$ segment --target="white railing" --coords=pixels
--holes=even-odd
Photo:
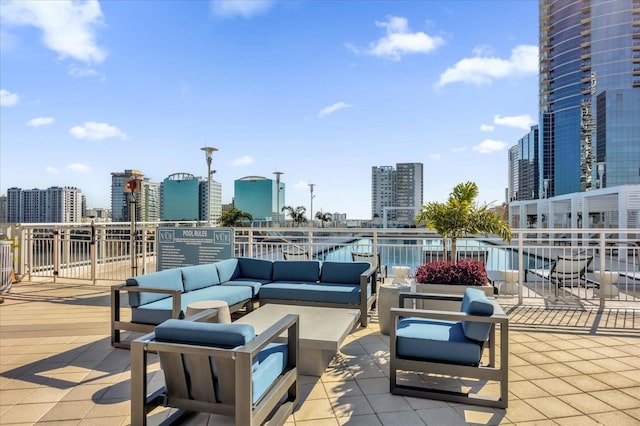
[[[514,237],[510,243],[495,237],[481,235],[457,241],[457,249],[471,257],[482,256],[494,285],[508,291],[507,296],[516,297],[520,304],[525,299],[575,299],[583,303],[604,307],[605,301],[630,302],[634,308],[640,299],[639,235],[635,229],[559,229],[555,230],[514,230]],[[129,224],[25,224],[18,227],[18,242],[14,252],[14,269],[26,278],[43,277],[73,279],[95,283],[99,280],[121,282],[131,276],[155,271],[156,253],[155,234],[158,224],[139,224],[133,239]],[[383,275],[392,276],[394,266],[409,266],[412,275],[420,264],[443,257],[441,239],[435,232],[423,229],[391,229],[365,228],[349,229],[300,227],[302,228],[235,228],[235,255],[276,260],[283,259],[284,255],[322,260],[351,261],[351,252],[380,252]],[[527,272],[533,269],[548,269],[559,256],[571,256],[582,255],[592,257],[585,275],[578,279],[558,285],[550,280]],[[600,276],[593,272],[602,270],[615,271],[618,275],[613,285],[600,292]],[[502,287],[502,283],[509,274],[516,277],[519,285]],[[132,258],[131,247],[136,244],[136,255]],[[197,223],[183,223],[178,226],[197,226]]]

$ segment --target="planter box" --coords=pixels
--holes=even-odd
[[[462,295],[467,287],[475,288],[484,291],[488,298],[494,298],[494,290],[492,286],[472,286],[443,284],[428,284],[416,283],[416,292],[421,293],[447,294]],[[460,311],[460,302],[454,301],[450,302],[446,301],[438,301],[421,300],[416,301],[418,309],[456,311]]]

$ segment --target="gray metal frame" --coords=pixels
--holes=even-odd
[[[155,341],[155,334],[151,333],[134,340],[131,344],[131,423],[135,426],[146,425],[148,413],[160,405],[179,409],[162,423],[170,424],[195,411],[234,416],[236,425],[259,425],[269,420],[270,424],[282,425],[292,413],[299,400],[298,363],[299,359],[299,315],[288,314],[244,346],[233,349],[223,349],[196,345],[160,342]],[[275,341],[285,331],[287,336],[288,352],[288,364],[284,371],[274,382],[257,403],[252,404],[252,384],[251,379],[253,359],[268,344]],[[148,361],[147,356],[149,352],[158,352],[166,385],[148,396]],[[206,321],[218,313],[214,310],[206,310],[184,321]],[[210,358],[215,358],[218,379],[216,384],[212,378]],[[191,374],[187,377],[184,364],[188,364]]]
[[[181,309],[181,298],[182,292],[179,290],[161,289],[135,286],[128,286],[124,284],[111,285],[111,346],[118,348],[130,349],[130,342],[121,342],[121,331],[128,331],[140,333],[148,333],[152,332],[157,324],[145,324],[122,320],[121,304],[120,300],[121,292],[146,292],[151,293],[166,294],[172,297],[172,311],[171,318],[176,319],[180,319]],[[247,312],[253,311],[253,299],[248,299],[228,307],[231,313],[233,313],[246,306]]]
[[[360,322],[363,327],[367,327],[368,321],[368,312],[376,305],[377,287],[377,268],[373,266],[360,275],[360,301],[359,305],[360,311]],[[337,308],[343,308],[354,309],[355,305],[343,303],[335,303],[282,299],[278,299],[262,298],[258,293],[260,306],[269,303],[283,304],[305,306],[311,306]],[[369,283],[371,286],[371,296],[367,299],[367,287]]]
[[[490,316],[475,316],[460,312],[411,309],[405,308],[391,308],[390,357],[390,392],[394,394],[469,404],[502,408],[506,408],[508,404],[508,337],[509,319],[495,299],[489,298],[494,306],[494,314]],[[438,320],[487,322],[493,324],[488,342],[484,346],[489,348],[489,361],[487,365],[469,366],[426,360],[398,358],[396,350],[397,338],[396,332],[399,319],[406,316]],[[481,380],[493,380],[499,382],[500,388],[500,396],[494,399],[489,396],[474,394],[470,392],[459,392],[407,385],[397,384],[397,374],[398,370],[422,373],[439,374],[455,377],[475,378]],[[454,300],[462,300],[463,295],[443,295],[423,293],[400,293],[400,306],[405,306],[405,299]],[[496,325],[500,325],[500,358],[497,364],[496,360]]]

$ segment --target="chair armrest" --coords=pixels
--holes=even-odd
[[[288,331],[287,343],[296,347],[298,346],[299,322],[299,314],[287,314],[248,343],[237,350],[237,352],[249,353],[252,358],[254,356],[270,343],[275,342],[283,332]]]
[[[392,323],[395,324],[398,317],[402,316],[407,317],[416,317],[428,319],[433,319],[453,321],[470,321],[486,323],[498,323],[502,324],[508,322],[508,316],[502,312],[494,312],[494,314],[490,316],[471,315],[463,312],[428,310],[415,309],[397,308],[391,308]]]
[[[366,290],[366,286],[371,280],[372,286],[375,282],[377,277],[376,278],[377,272],[377,266],[373,264],[370,268],[363,272],[360,276],[360,280],[361,290],[364,289]],[[372,293],[375,293],[375,289],[373,286],[372,289]]]
[[[125,284],[119,284],[111,286],[113,302],[112,301],[112,306],[118,311],[117,316],[119,320],[119,297],[121,291],[142,293],[142,292],[162,294],[168,294],[172,299],[172,318],[179,319],[181,308],[181,298],[182,292],[181,290],[165,289],[161,289],[148,287],[134,286],[129,286]]]
[[[424,300],[456,301],[462,302],[463,298],[463,295],[457,294],[446,294],[434,293],[412,292],[399,292],[399,305],[404,306],[405,299]]]

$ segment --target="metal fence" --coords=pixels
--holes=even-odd
[[[459,240],[457,246],[460,256],[484,260],[491,281],[504,297],[517,297],[519,304],[525,299],[565,301],[571,299],[604,307],[605,301],[628,302],[635,308],[640,300],[640,270],[638,236],[636,229],[559,229],[555,230],[514,230],[514,237],[509,243],[493,236],[479,235]],[[132,234],[129,224],[107,224],[25,224],[17,227],[18,244],[14,250],[13,268],[27,279],[34,277],[52,277],[54,281],[60,278],[91,282],[104,281],[121,282],[131,276],[156,271],[156,230],[160,223],[140,224]],[[408,266],[411,277],[420,264],[443,258],[442,239],[434,232],[422,229],[337,229],[307,228],[235,228],[235,255],[273,260],[286,259],[317,259],[323,261],[351,261],[354,253],[378,253],[383,275],[392,278],[395,266]],[[588,258],[584,274],[560,282],[547,275],[560,258]],[[161,224],[167,226],[197,226],[196,222]],[[610,271],[602,275],[598,271]]]

